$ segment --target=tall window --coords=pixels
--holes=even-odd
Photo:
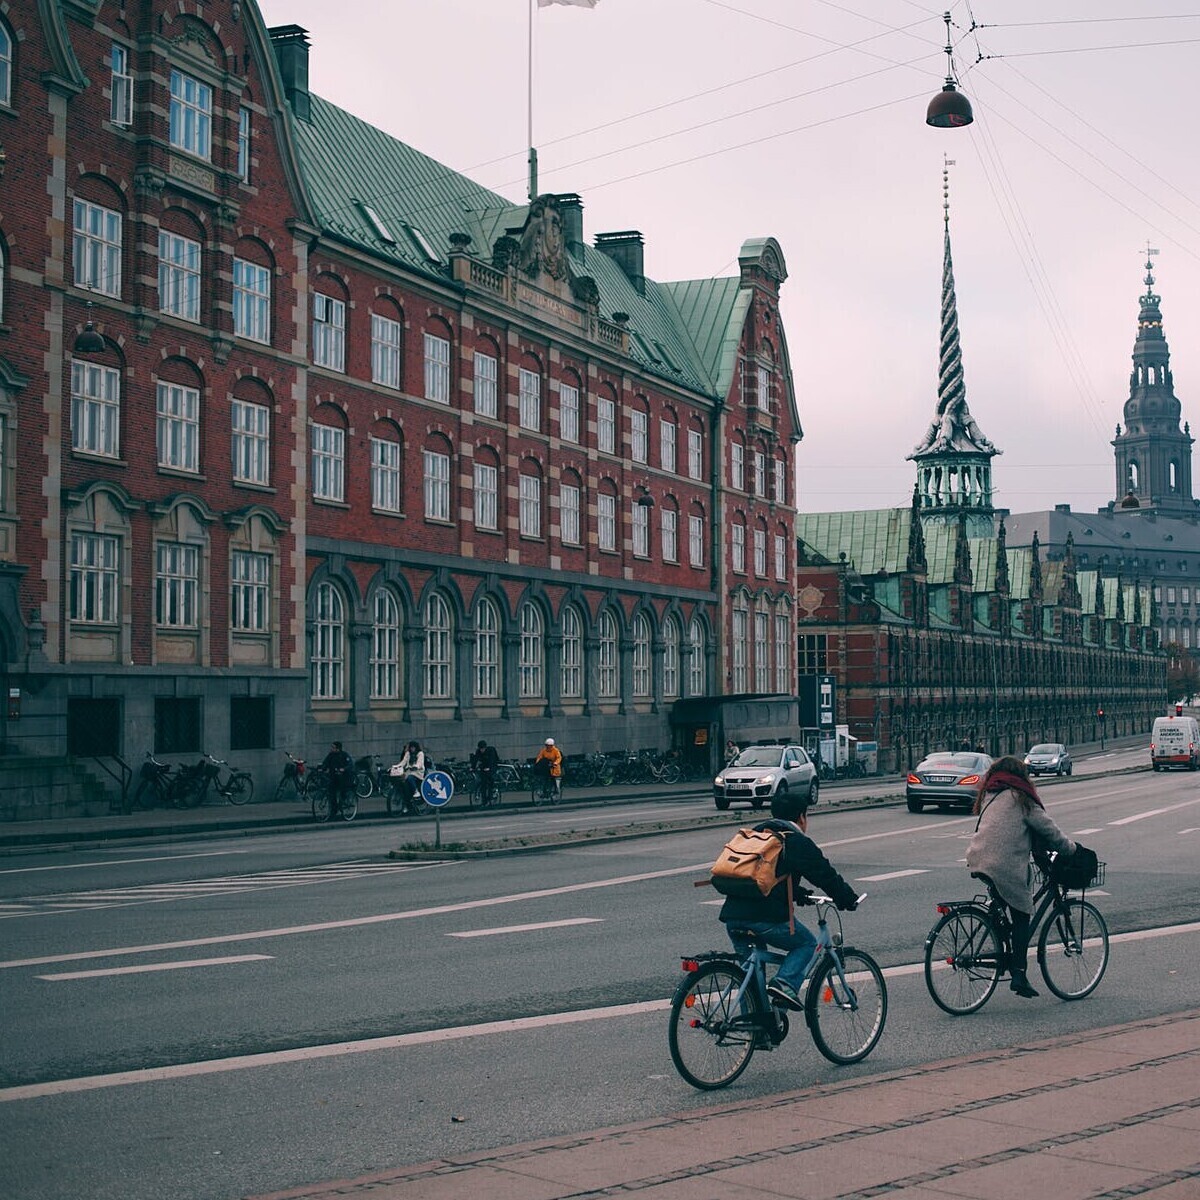
[[[731,465],[730,480],[732,489],[743,490],[745,483],[745,474],[744,463],[745,449],[741,443],[733,442],[731,446]]]
[[[156,390],[156,433],[158,466],[196,473],[199,469],[199,393],[197,389],[159,381]]]
[[[617,547],[616,516],[616,496],[603,492],[598,495],[597,524],[598,544],[600,550],[609,551],[615,551]]]
[[[767,574],[767,533],[765,529],[756,528],[753,532],[754,571],[756,575],[762,577]]]
[[[235,550],[231,555],[231,619],[233,630],[249,633],[266,633],[270,630],[271,557],[266,554]]]
[[[313,293],[312,355],[314,364],[338,371],[344,371],[345,357],[345,305],[342,300],[320,293]]]
[[[766,454],[761,451],[754,451],[754,495],[762,497],[766,497]]]
[[[678,562],[678,538],[677,525],[678,515],[677,510],[663,506],[661,518],[661,547],[662,559],[666,562]]]
[[[535,475],[521,473],[519,480],[519,526],[521,536],[535,538],[541,537],[541,480]]]
[[[498,517],[498,470],[496,466],[476,461],[474,465],[474,521],[477,529],[496,530]]]
[[[199,547],[176,543],[158,542],[156,550],[156,623],[161,627],[194,629],[198,626]]]
[[[497,375],[498,363],[495,357],[476,351],[474,357],[474,409],[477,414],[493,418],[498,416],[497,393]]]
[[[562,382],[559,389],[560,405],[560,436],[564,441],[578,443],[580,439],[580,393],[577,387]]]
[[[88,533],[73,533],[71,541],[70,582],[70,615],[73,622],[96,624],[111,624],[117,621],[119,586],[119,557],[120,543],[115,536]]]
[[[117,371],[107,367],[76,360],[72,362],[72,393],[71,404],[72,448],[77,451],[111,457],[118,457],[120,445],[119,431],[120,417],[120,378]]]
[[[251,122],[251,112],[249,108],[241,105],[238,116],[237,156],[237,175],[244,182],[249,182],[250,176]]]
[[[577,610],[572,606],[567,606],[562,610],[561,629],[562,638],[561,651],[561,695],[563,699],[580,699],[583,695],[583,646],[582,623]]]
[[[739,523],[734,523],[731,527],[731,546],[732,568],[735,572],[745,573],[746,565],[745,526]]]
[[[371,697],[378,699],[397,699],[400,693],[400,609],[394,594],[386,588],[380,588],[376,593],[373,606],[372,649],[370,662],[371,682]]]
[[[435,592],[430,595],[425,608],[424,692],[427,699],[448,699],[452,697],[452,644],[453,633],[451,613],[448,603],[441,594]]]
[[[631,450],[633,462],[646,463],[648,459],[648,415],[644,410],[634,409],[631,414],[632,445]]]
[[[700,430],[688,429],[688,473],[690,478],[697,480],[702,479],[703,467],[703,435]]]
[[[345,435],[343,429],[321,424],[312,424],[311,431],[313,498],[341,502],[345,496],[344,465]]]
[[[536,431],[541,429],[541,411],[540,374],[525,368],[519,368],[519,422],[522,428]]]
[[[777,580],[784,581],[787,577],[787,542],[786,535],[777,534],[774,538],[775,575]]]
[[[748,615],[745,609],[734,609],[732,613],[732,684],[734,693],[741,693],[747,691],[747,663]]]
[[[787,493],[787,464],[785,459],[776,459],[774,466],[774,498],[776,503],[785,505]]]
[[[11,40],[7,30],[0,24],[0,104],[11,105],[12,63],[12,49]]]
[[[73,273],[75,286],[118,298],[121,293],[122,218],[119,212],[76,198],[73,205]]]
[[[171,70],[170,77],[169,141],[172,146],[204,159],[211,159],[211,139],[213,96],[211,87],[177,70]]]
[[[424,450],[424,498],[425,518],[433,520],[448,521],[450,517],[450,455],[431,450]]]
[[[160,311],[193,322],[200,320],[201,248],[199,242],[160,229],[159,236],[159,259],[158,282]]]
[[[371,313],[371,366],[373,382],[399,391],[402,385],[401,362],[402,328],[400,322],[377,313]]]
[[[402,510],[401,497],[401,444],[395,440],[370,437],[370,450],[372,505],[378,511],[398,513]]]
[[[705,522],[702,516],[691,514],[689,518],[689,562],[692,567],[704,567]]]
[[[663,656],[662,663],[662,692],[664,699],[673,699],[679,695],[680,633],[678,622],[671,616],[664,621],[662,633]]]
[[[269,268],[235,257],[233,264],[233,315],[234,331],[236,335],[262,343],[268,343],[270,339],[270,319],[271,281]]]
[[[340,699],[344,696],[345,648],[344,605],[340,592],[329,582],[318,586],[314,595],[311,652],[311,697],[316,700]]]
[[[268,486],[270,480],[269,454],[270,446],[269,410],[266,406],[233,399],[231,406],[231,435],[232,471],[234,479],[242,482]]]
[[[444,404],[450,403],[450,341],[427,332],[424,336],[424,376],[425,398]]]
[[[759,364],[756,368],[757,378],[757,405],[763,412],[770,412],[772,408],[772,375],[770,370]]]
[[[755,690],[761,692],[769,692],[771,679],[768,634],[768,614],[763,611],[757,611],[754,615],[754,646]]]
[[[127,127],[132,124],[133,102],[133,79],[129,69],[129,56],[127,48],[114,43],[111,48],[110,59],[110,119],[113,124]],[[7,33],[0,29],[0,46],[7,41]],[[5,78],[3,102],[8,103]]]
[[[775,692],[780,693],[791,693],[793,689],[790,667],[791,663],[791,637],[790,622],[787,614],[776,614],[775,619],[775,645],[774,649],[775,665]]]
[[[705,639],[702,624],[696,617],[689,623],[688,636],[689,655],[688,670],[688,689],[690,696],[705,696],[707,689],[707,672]]]
[[[603,698],[610,699],[619,695],[619,672],[617,630],[616,622],[611,612],[604,610],[599,619],[597,652],[598,658],[598,685],[599,695]]]
[[[600,451],[608,453],[615,453],[616,445],[616,410],[615,401],[608,397],[600,396],[597,400],[597,447]]]
[[[492,600],[486,598],[481,600],[476,613],[475,652],[475,697],[485,699],[494,699],[500,696],[500,621],[498,608]]]
[[[828,634],[804,634],[799,637],[799,660],[798,667],[800,675],[826,673],[828,669]]]
[[[660,423],[660,460],[662,469],[671,472],[676,472],[677,427],[674,422],[664,419]]]
[[[649,622],[644,614],[639,613],[634,619],[632,629],[632,687],[633,695],[638,698],[648,698],[651,693],[651,634]]]
[[[579,545],[581,541],[580,530],[580,489],[575,485],[561,484],[560,489],[560,521],[561,539],[564,544]]]
[[[632,542],[633,554],[638,557],[648,557],[650,552],[649,541],[649,517],[650,509],[646,506],[635,502],[631,508]]]
[[[539,609],[533,603],[525,603],[520,610],[519,687],[519,694],[522,699],[534,699],[544,696],[543,656],[544,646],[542,617]]]

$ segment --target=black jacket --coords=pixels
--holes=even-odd
[[[482,750],[476,749],[470,757],[470,766],[476,769],[493,773],[499,764],[499,756],[495,747],[489,745]]]
[[[806,879],[820,892],[829,896],[839,908],[850,908],[857,899],[857,893],[840,875],[815,843],[795,825],[786,821],[771,819],[753,826],[756,830],[773,829],[786,833],[780,875],[785,871],[793,877],[793,895],[803,895],[803,891],[796,893],[800,879]],[[768,896],[730,896],[726,898],[718,918],[727,925],[745,922],[787,923],[789,917],[786,884],[782,879]]]

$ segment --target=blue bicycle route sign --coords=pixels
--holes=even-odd
[[[435,770],[427,773],[422,782],[421,789],[423,799],[430,805],[436,808],[448,804],[454,793],[454,783],[452,778],[445,772]]]

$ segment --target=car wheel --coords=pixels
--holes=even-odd
[[[908,811],[914,813],[919,813],[923,812],[924,806],[923,802],[918,799],[911,797],[907,797],[907,805]]]
[[[1066,771],[1067,776],[1071,776],[1073,773],[1073,763],[1068,765]]]
[[[819,786],[815,778],[810,784],[808,795],[808,803],[810,807],[814,806],[818,803],[819,795]]]
[[[728,809],[730,805],[729,799],[725,798],[716,798],[714,802],[717,809],[721,811],[724,811]]]

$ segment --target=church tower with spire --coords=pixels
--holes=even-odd
[[[1191,463],[1192,437],[1187,423],[1180,429],[1181,404],[1174,394],[1168,346],[1163,333],[1160,298],[1153,290],[1152,255],[1158,252],[1147,248],[1145,292],[1141,297],[1130,384],[1130,395],[1124,406],[1125,431],[1118,425],[1114,440],[1116,479],[1116,510],[1147,510],[1164,515],[1194,514],[1198,506],[1192,496]]]
[[[958,324],[949,227],[949,195],[948,170],[951,161],[945,160],[943,174],[944,246],[942,289],[938,403],[935,416],[922,441],[907,458],[917,463],[917,499],[923,519],[954,521],[965,518],[968,536],[990,536],[994,533],[991,470],[991,459],[1001,452],[982,434],[967,406]]]

